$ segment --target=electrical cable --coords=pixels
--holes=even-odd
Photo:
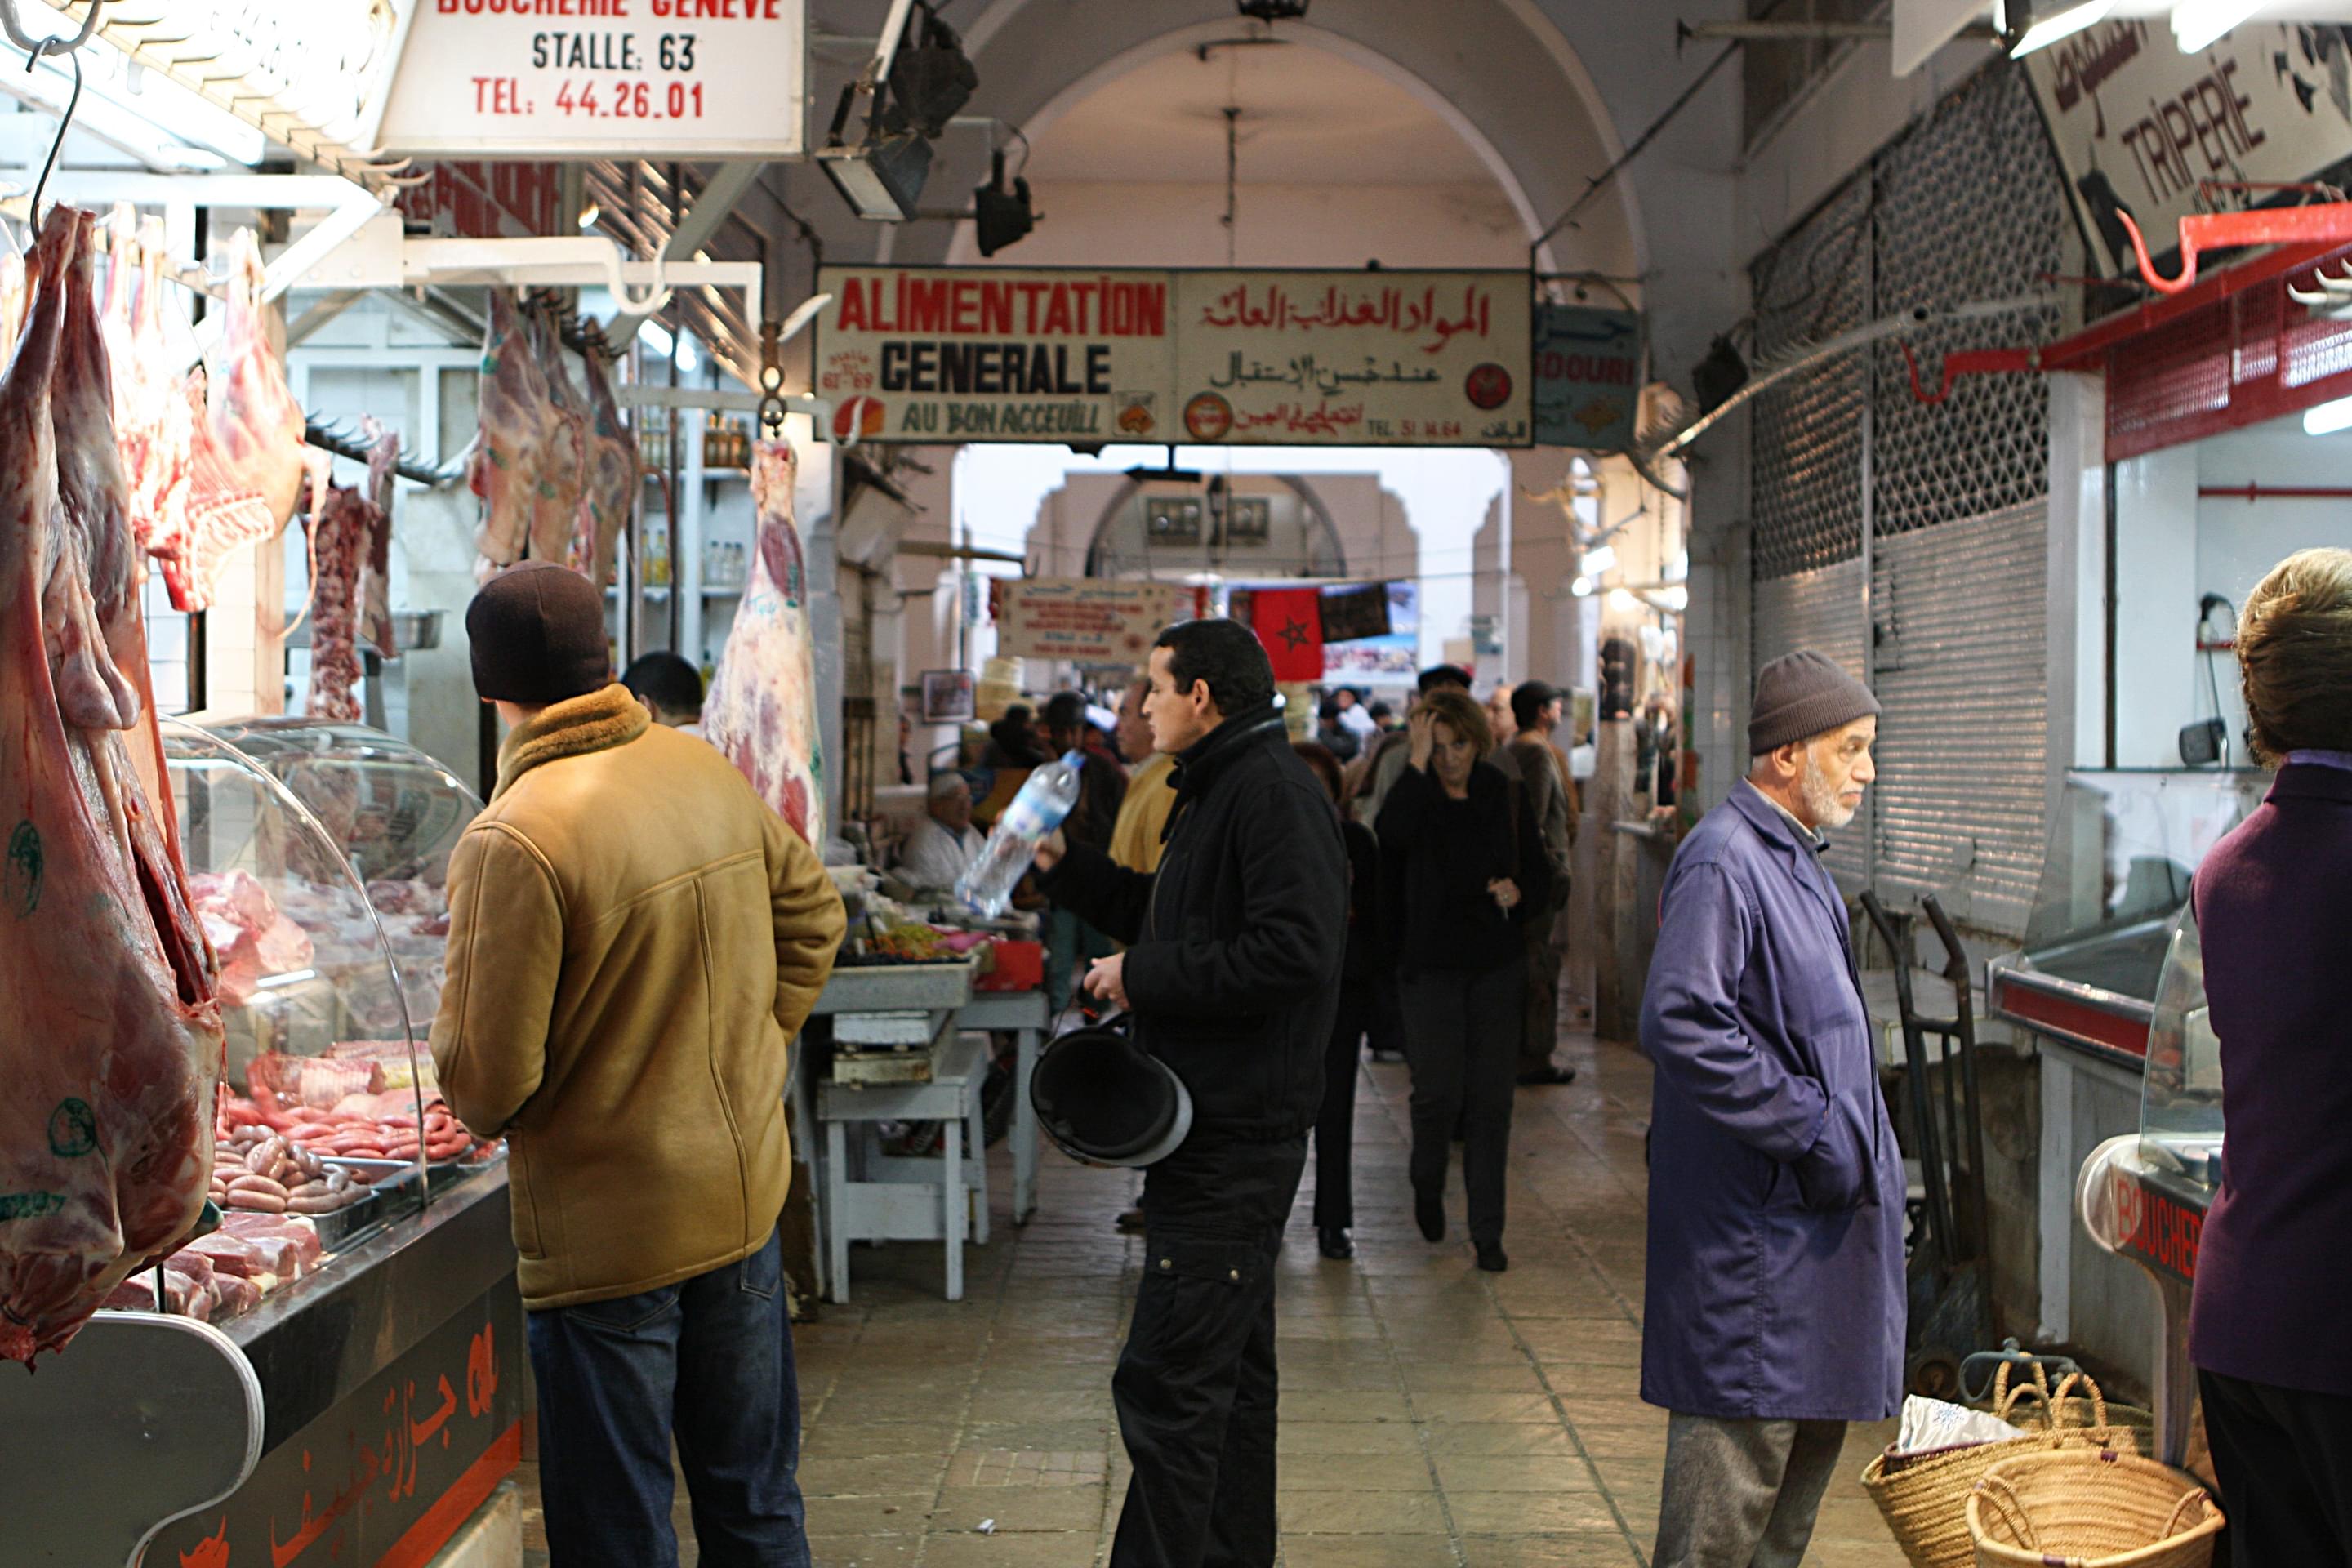
[[[1612,179],[1648,146],[1652,140],[1672,121],[1742,46],[1737,41],[1727,45],[1616,160],[1588,182],[1587,190],[1529,245],[1532,269],[1534,253],[1594,200]]]

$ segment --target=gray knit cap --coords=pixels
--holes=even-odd
[[[1811,649],[1798,649],[1771,661],[1758,675],[1748,733],[1750,756],[1758,756],[1840,728],[1864,717],[1879,715],[1881,706],[1864,685],[1827,656]]]

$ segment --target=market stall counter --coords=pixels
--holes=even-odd
[[[109,1309],[183,1316],[216,1328],[257,1378],[263,1405],[258,1462],[232,1496],[166,1528],[144,1560],[209,1568],[266,1557],[275,1567],[427,1563],[482,1509],[520,1458],[524,1346],[502,1144],[474,1140],[439,1103],[424,1037],[438,994],[447,853],[480,805],[448,773],[388,734],[271,721],[207,730],[166,723],[164,752],[198,914],[219,957],[227,1055],[215,1119],[210,1231],[125,1284]],[[100,1356],[121,1342],[100,1328],[63,1355]]]

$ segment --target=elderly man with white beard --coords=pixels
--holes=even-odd
[[[1671,1413],[1655,1568],[1798,1568],[1849,1422],[1887,1418],[1899,1404],[1905,1334],[1903,1164],[1877,1079],[1845,904],[1819,861],[1823,831],[1850,824],[1871,782],[1879,704],[1864,685],[1823,655],[1802,649],[1769,664],[1759,678],[1749,731],[1751,772],[1685,838],[1669,872],[1641,1022],[1642,1047],[1655,1066],[1642,1397]]]

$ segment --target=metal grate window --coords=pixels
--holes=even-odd
[[[1780,384],[1755,398],[1751,431],[1754,575],[1762,580],[1816,570],[1859,555],[1863,410],[1868,395],[1867,364],[1860,356],[1845,356]],[[1868,319],[1869,182],[1859,178],[1828,201],[1810,220],[1756,261],[1750,272],[1756,317],[1754,360],[1767,366],[1777,355],[1861,325]]]

